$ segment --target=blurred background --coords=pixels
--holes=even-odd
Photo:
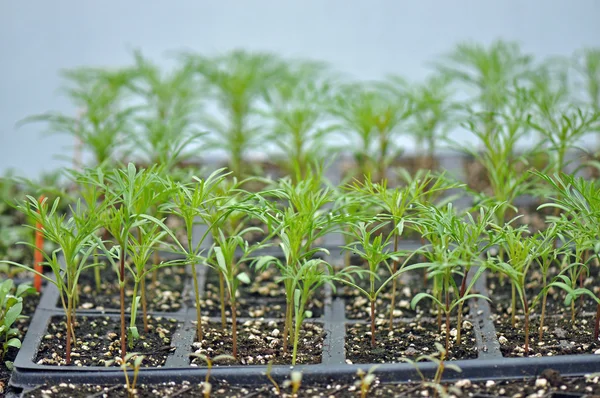
[[[378,79],[389,73],[400,74],[410,81],[420,80],[429,73],[428,64],[438,56],[450,52],[460,41],[474,41],[486,45],[497,39],[514,40],[522,44],[522,49],[540,59],[558,55],[569,56],[577,49],[600,46],[600,2],[593,0],[567,0],[437,1],[431,0],[414,2],[391,0],[350,1],[344,0],[254,0],[250,1],[232,0],[206,1],[110,0],[90,2],[72,0],[38,1],[29,2],[0,1],[0,174],[12,167],[18,174],[34,177],[41,171],[71,164],[56,155],[72,156],[73,139],[65,135],[47,136],[43,122],[17,127],[17,122],[27,116],[52,110],[75,113],[73,106],[60,92],[60,69],[82,66],[123,66],[132,62],[132,50],[139,49],[146,57],[168,68],[175,51],[188,50],[211,54],[239,48],[271,51],[287,56],[294,56],[326,61],[335,69],[356,79]]]

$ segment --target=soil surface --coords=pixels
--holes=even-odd
[[[391,333],[387,323],[381,321],[376,328],[376,347],[371,347],[371,337],[370,324],[357,324],[347,326],[346,346],[346,357],[348,363],[381,363],[400,362],[402,358],[414,359],[421,355],[431,355],[436,352],[435,341],[445,345],[445,323],[440,333],[436,323],[422,322],[400,323],[395,324]],[[456,320],[451,320],[450,343],[447,359],[453,360],[477,358],[477,351],[475,338],[472,332],[472,324],[468,321],[463,322],[461,345],[456,345]]]
[[[219,364],[231,364],[266,365],[271,361],[275,364],[291,364],[292,341],[290,337],[288,353],[283,354],[282,336],[283,332],[283,322],[256,320],[250,320],[245,322],[238,322],[238,361],[224,361]],[[204,340],[193,343],[192,352],[205,355],[210,358],[220,355],[232,355],[231,324],[224,329],[220,323],[210,323],[204,326]],[[297,364],[317,364],[321,362],[323,343],[325,333],[321,325],[304,322],[300,334],[297,356]],[[205,362],[199,358],[192,358],[191,363],[196,366],[205,366]]]
[[[544,326],[544,332],[542,340],[539,339],[539,318],[531,319],[530,324],[529,347],[529,356],[549,356],[583,354],[600,354],[600,342],[593,339],[594,319],[590,317],[577,317],[574,323],[568,318],[552,316],[545,319]],[[501,351],[505,357],[520,357],[525,356],[524,344],[525,340],[524,323],[523,318],[519,318],[514,329],[508,321],[496,321],[496,329],[498,338],[501,344]]]
[[[563,398],[576,397],[590,397],[598,396],[600,389],[597,378],[563,378],[556,372],[548,369],[538,378],[513,381],[497,381],[472,382],[468,379],[441,385],[448,397],[471,397],[475,398],[500,397],[522,398],[531,397]],[[127,390],[121,385],[113,386],[77,385],[64,383],[56,386],[42,386],[24,394],[25,398],[52,397],[127,397]],[[223,398],[280,397],[292,397],[292,387],[285,382],[278,386],[281,393],[271,384],[265,378],[265,384],[257,386],[239,386],[220,381],[211,380],[211,397]],[[165,383],[157,385],[138,385],[136,391],[136,397],[201,397],[205,391],[204,383],[193,383],[185,382],[180,384],[172,383]],[[313,385],[301,384],[296,397],[323,397],[352,398],[360,397],[360,386],[353,383],[341,383],[333,382]],[[425,387],[420,384],[406,384],[402,385],[382,384],[376,379],[369,387],[367,397],[423,397],[434,396],[435,392],[432,387]]]
[[[147,308],[149,312],[176,312],[182,309],[183,301],[183,291],[187,275],[185,267],[179,266],[159,268],[156,278],[151,272],[146,277],[146,290]],[[93,270],[89,270],[81,275],[80,280],[79,309],[114,310],[120,310],[120,294],[117,273],[108,265],[101,267],[101,288],[97,291]],[[125,300],[127,308],[131,307],[133,292],[133,279],[128,272],[126,279],[126,296]],[[56,305],[62,309],[60,300]],[[140,303],[139,314],[142,309]]]
[[[280,274],[272,267],[262,272],[256,272],[245,265],[239,269],[250,277],[251,284],[240,284],[238,289],[236,311],[238,317],[257,318],[284,318],[286,306],[285,294],[283,283],[277,283]],[[209,268],[207,275],[206,291],[202,309],[204,315],[215,317],[221,317],[219,280],[218,273]],[[311,312],[311,318],[317,318],[323,316],[324,298],[324,293],[322,288],[312,294],[306,309]],[[227,316],[231,317],[231,311],[228,294],[225,290],[226,312]]]
[[[78,316],[75,331],[77,345],[72,347],[72,366],[105,366],[106,361],[114,359],[120,362],[120,323],[118,319],[105,316],[92,317]],[[171,346],[171,336],[178,326],[177,320],[157,317],[149,319],[149,331],[145,333],[141,318],[136,322],[140,335],[140,339],[136,341],[133,347],[128,347],[128,352],[137,352],[145,357],[142,366],[160,366],[164,364],[167,357],[175,348]],[[35,361],[39,364],[65,366],[64,356],[66,340],[65,316],[52,318],[39,346]],[[118,362],[113,364],[118,367]],[[129,319],[126,324],[129,326]]]

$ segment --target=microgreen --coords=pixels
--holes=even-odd
[[[18,329],[13,327],[14,323],[21,315],[23,308],[23,300],[25,296],[36,294],[36,290],[31,286],[27,284],[21,284],[16,287],[12,279],[8,279],[0,282],[0,341],[1,343],[0,358],[3,361],[10,347],[20,349],[21,345],[20,337],[20,333]],[[12,363],[8,361],[4,362],[10,370],[12,367]]]

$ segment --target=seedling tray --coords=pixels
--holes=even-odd
[[[471,299],[468,303],[470,312],[465,318],[472,323],[478,358],[452,361],[463,370],[457,373],[449,369],[444,373],[444,380],[449,381],[467,378],[473,381],[488,380],[519,379],[538,376],[548,368],[556,370],[563,376],[579,376],[600,371],[600,355],[586,354],[520,358],[506,358],[502,356],[488,301],[480,299]],[[54,385],[61,383],[86,383],[108,385],[124,382],[122,369],[94,366],[87,367],[42,365],[35,362],[37,352],[51,317],[64,314],[62,310],[56,307],[58,293],[53,285],[47,285],[14,365],[11,385],[26,390],[43,384]],[[347,319],[345,312],[346,299],[335,296],[330,289],[326,287],[324,312],[320,318],[309,319],[311,323],[321,324],[326,334],[324,338],[321,364],[299,365],[292,368],[303,373],[303,383],[353,382],[359,369],[366,371],[377,364],[348,364],[345,347],[346,337],[346,326],[368,321]],[[150,384],[165,382],[199,382],[206,376],[207,368],[190,366],[190,355],[193,351],[192,345],[194,341],[196,313],[194,308],[186,306],[185,302],[193,302],[189,280],[184,290],[183,305],[177,312],[149,312],[156,317],[172,318],[177,321],[178,327],[172,336],[171,344],[174,348],[163,366],[154,368],[142,368],[139,373],[139,383]],[[268,383],[266,376],[267,367],[262,365],[247,365],[221,366],[215,365],[211,371],[211,377],[239,385],[260,385]],[[421,380],[413,365],[405,363],[378,364],[375,373],[382,383],[400,383]],[[330,249],[330,254],[324,258],[332,264],[341,264],[343,260],[339,248],[343,240],[340,234],[331,234],[326,236],[323,246]],[[271,371],[272,378],[280,382],[288,378],[292,369],[291,365],[274,365]],[[114,318],[118,323],[118,314],[114,311],[78,310],[78,316]],[[438,366],[430,362],[419,362],[418,367],[427,378],[433,378]],[[485,273],[478,281],[475,287],[480,293],[487,295]],[[199,266],[198,271],[200,286],[204,289],[207,267]],[[458,169],[456,158],[451,158],[450,162],[441,162],[442,166],[454,170]],[[419,246],[418,242],[404,241],[399,248],[409,250]],[[238,324],[257,319],[238,317]],[[266,253],[279,255],[277,248],[271,248]],[[460,199],[457,203],[468,204],[466,199]],[[210,318],[210,321],[218,322],[221,318]],[[434,347],[430,347],[429,353],[434,352]]]

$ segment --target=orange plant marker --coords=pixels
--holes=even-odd
[[[36,224],[35,239],[34,264],[34,270],[40,273],[43,271],[42,265],[43,259],[43,246],[44,242],[43,235],[41,231],[42,227],[41,223],[37,222]],[[40,275],[36,273],[34,276],[34,287],[38,293],[41,291],[42,279]],[[39,201],[40,205],[45,198],[44,195],[40,195]]]

